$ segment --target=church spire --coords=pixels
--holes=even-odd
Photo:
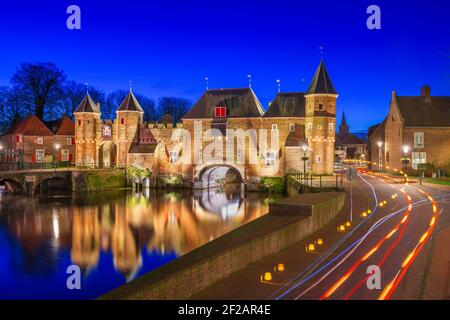
[[[342,116],[341,125],[339,127],[339,136],[345,136],[349,134],[349,125],[348,127],[345,115],[345,112],[343,112]]]

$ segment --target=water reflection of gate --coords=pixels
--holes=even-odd
[[[52,244],[50,255],[56,255],[70,249],[72,262],[80,266],[88,275],[90,270],[101,267],[98,263],[102,252],[111,253],[114,269],[124,275],[127,281],[131,280],[139,273],[150,271],[152,267],[145,264],[145,257],[153,254],[175,256],[182,255],[211,240],[237,227],[266,213],[267,209],[262,197],[256,194],[244,198],[241,192],[221,192],[209,190],[199,194],[175,192],[170,193],[124,194],[110,200],[105,193],[96,200],[83,199],[82,204],[68,198],[67,203],[60,200],[44,203],[32,198],[27,198],[18,203],[13,196],[1,199],[3,209],[10,207],[12,211],[2,221],[21,245],[29,254],[25,255],[28,259],[39,259],[31,254],[39,251],[48,243]],[[28,264],[38,269],[43,268],[38,264],[58,264],[58,259],[50,257],[44,261],[39,260]],[[9,205],[4,201],[12,201]],[[28,212],[23,214],[17,212]]]

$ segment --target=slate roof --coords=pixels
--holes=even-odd
[[[304,93],[298,92],[298,93],[295,92],[291,93],[279,93],[264,114],[263,117],[305,117],[305,100]]]
[[[336,135],[335,140],[335,144],[339,146],[340,145],[350,145],[361,144],[365,144],[365,142],[361,139],[355,135],[354,135],[350,133],[349,134],[342,136]]]
[[[153,154],[157,146],[157,144],[148,144],[134,143],[130,146],[129,153],[136,154]]]
[[[136,98],[132,92],[130,90],[128,94],[120,106],[117,111],[131,111],[144,112]]]
[[[315,73],[311,83],[307,92],[307,94],[337,94],[337,93],[332,83],[323,61],[321,61]]]
[[[52,131],[37,117],[33,115],[21,120],[8,129],[4,135],[10,135],[17,134],[25,136],[53,136]]]
[[[88,93],[83,99],[79,105],[74,112],[74,113],[91,112],[100,113],[100,109],[99,107],[93,100]]]
[[[305,127],[302,125],[295,125],[295,130],[294,132],[290,132],[286,140],[285,146],[288,147],[301,147],[306,144],[305,133]]]
[[[405,127],[450,127],[450,96],[432,96],[428,97],[420,96],[396,96],[397,104],[404,122]]]
[[[74,135],[75,133],[75,126],[74,124],[69,117],[66,116],[62,118],[57,120],[49,121],[45,121],[44,124],[56,135]]]
[[[221,89],[207,90],[204,94],[191,109],[191,110],[186,113],[182,119],[211,119],[215,117],[215,106],[227,106],[227,118],[261,117],[264,112],[260,103],[253,91],[249,88],[242,88],[240,89]]]

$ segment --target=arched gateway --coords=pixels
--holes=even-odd
[[[225,184],[240,184],[244,183],[245,179],[245,171],[244,167],[234,164],[220,164],[209,163],[200,165],[196,168],[195,172],[195,176],[193,188],[196,189],[203,189],[217,187],[221,186]]]

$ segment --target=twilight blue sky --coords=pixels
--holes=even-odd
[[[352,130],[364,129],[382,120],[387,110],[392,90],[396,89],[399,95],[418,95],[423,84],[431,84],[433,95],[450,95],[450,25],[448,17],[450,6],[449,0],[409,1],[377,0],[305,1],[301,0],[217,1],[132,0],[122,1],[107,0],[9,1],[3,0],[0,4],[0,85],[8,85],[10,76],[21,62],[52,61],[65,71],[69,79],[95,86],[107,93],[116,89],[127,89],[129,80],[133,80],[134,90],[156,99],[164,95],[172,95],[188,98],[195,102],[205,90],[204,77],[209,76],[210,88],[247,87],[247,74],[252,74],[254,90],[265,108],[276,92],[275,79],[281,79],[282,91],[305,91],[320,60],[319,46],[325,46],[325,62],[333,82],[340,95],[338,102],[338,118],[344,108]],[[71,31],[66,28],[66,8],[72,4],[80,5],[82,12],[82,31]],[[372,4],[380,5],[382,12],[382,30],[371,31],[366,28],[366,8]]]

